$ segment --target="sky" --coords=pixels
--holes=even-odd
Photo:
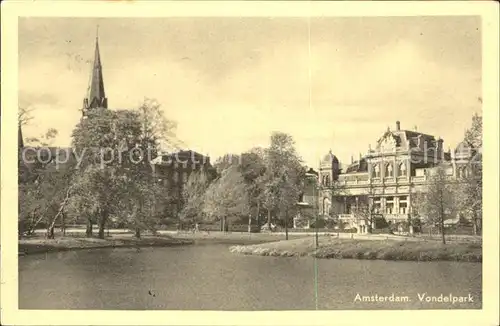
[[[71,132],[80,118],[83,99],[86,94],[94,51],[97,25],[106,94],[110,109],[136,108],[148,97],[160,103],[166,117],[177,122],[177,137],[189,148],[215,158],[226,153],[240,153],[256,146],[267,146],[272,131],[283,131],[293,136],[298,152],[308,166],[317,167],[320,159],[330,150],[345,164],[374,145],[387,128],[394,129],[397,120],[401,121],[401,128],[419,131],[444,138],[445,146],[453,148],[462,138],[465,128],[469,127],[472,115],[481,111],[481,19],[473,16],[366,17],[238,18],[19,18],[19,105],[32,109],[33,120],[23,129],[24,137],[36,137],[49,128],[56,128],[59,133],[53,145],[68,146],[71,142]]]

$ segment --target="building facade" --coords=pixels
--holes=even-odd
[[[321,160],[320,164],[318,182],[318,203],[320,216],[327,218],[336,218],[358,228],[358,232],[367,232],[369,228],[376,228],[374,221],[370,223],[366,220],[356,218],[354,213],[364,206],[368,208],[374,215],[382,218],[389,223],[396,223],[408,221],[412,210],[412,196],[419,192],[424,192],[430,176],[438,166],[444,167],[448,178],[455,179],[469,173],[468,164],[477,152],[465,143],[460,143],[454,151],[443,151],[443,139],[419,132],[401,129],[399,120],[394,129],[388,128],[378,140],[375,148],[369,148],[367,152],[356,160],[351,159],[351,163],[343,171],[340,167],[339,160],[331,151]]]
[[[191,174],[195,172],[205,173],[209,180],[216,178],[216,170],[212,167],[209,157],[190,150],[186,150],[173,153],[159,155],[152,162],[152,168],[155,179],[164,186],[169,195],[170,200],[165,207],[157,208],[164,212],[167,217],[177,217],[183,206],[183,193],[184,187],[188,180]]]

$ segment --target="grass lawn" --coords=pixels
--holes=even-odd
[[[279,241],[255,245],[243,246],[234,246],[229,249],[234,253],[259,255],[266,256],[281,256],[285,257],[298,256],[313,256],[319,258],[354,259],[369,259],[392,260],[415,261],[455,261],[478,262],[482,262],[482,245],[477,243],[451,243],[444,245],[438,241],[408,241],[384,240],[340,239],[329,237],[320,237],[319,241],[320,245],[316,251],[314,238],[306,238],[283,241]]]

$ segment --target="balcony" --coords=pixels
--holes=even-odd
[[[354,219],[354,215],[352,214],[338,214],[338,219],[342,221],[342,220],[346,221],[344,220],[349,220]]]
[[[427,176],[412,176],[411,178],[411,182],[425,182],[427,178],[425,177]]]
[[[385,214],[384,216],[387,221],[404,221],[408,220],[409,214]]]

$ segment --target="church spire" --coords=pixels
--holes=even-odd
[[[99,46],[98,30],[97,28],[94,59],[93,66],[90,78],[90,82],[87,96],[84,100],[84,113],[90,109],[99,108],[107,108],[107,99],[105,95],[104,85],[100,55]]]

